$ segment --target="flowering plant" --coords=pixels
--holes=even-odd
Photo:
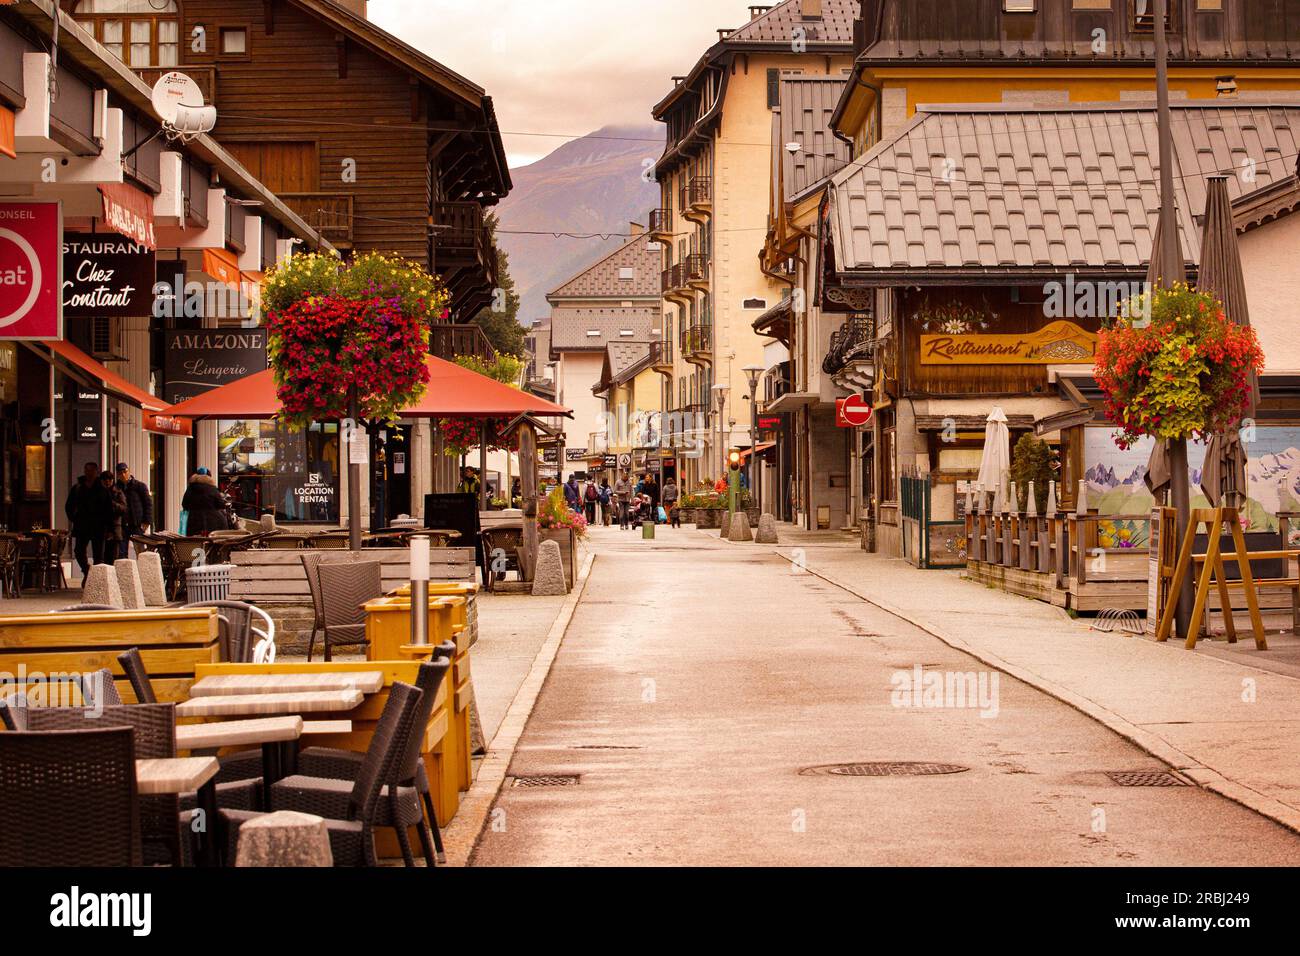
[[[569,508],[561,488],[556,487],[544,499],[538,511],[537,521],[540,528],[547,529],[555,529],[572,528],[577,538],[582,539],[587,535],[588,524],[584,515]]]
[[[479,447],[482,442],[485,428],[487,436],[487,450],[492,451],[517,451],[518,447],[517,433],[508,439],[499,438],[501,430],[508,424],[508,419],[481,419],[466,417],[453,417],[438,419],[438,426],[443,436],[444,454],[456,457],[462,456]]]
[[[369,252],[346,265],[334,257],[311,254],[293,256],[266,276],[264,288],[269,358],[274,370],[282,420],[301,427],[317,420],[342,419],[347,413],[349,391],[355,388],[361,418],[394,421],[402,409],[418,402],[427,385],[428,322],[444,314],[448,296],[444,287],[415,264]]]
[[[1213,297],[1180,284],[1173,289],[1150,292],[1149,313],[1144,302],[1127,310],[1127,315],[1100,332],[1097,349],[1095,375],[1104,396],[1106,416],[1120,428],[1114,439],[1124,449],[1148,435],[1161,440],[1200,437],[1232,427],[1243,417],[1250,399],[1250,379],[1263,371],[1264,357],[1253,328],[1230,323]]]

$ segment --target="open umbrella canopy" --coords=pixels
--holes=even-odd
[[[572,417],[569,409],[487,377],[449,361],[430,356],[425,360],[430,372],[430,382],[423,397],[414,407],[402,410],[401,417],[416,418],[466,417],[489,418],[512,417],[522,414]],[[283,408],[277,397],[273,371],[269,368],[165,409],[165,415],[191,419],[265,419],[275,417]]]

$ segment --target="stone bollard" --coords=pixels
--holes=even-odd
[[[110,606],[117,608],[123,608],[123,599],[115,569],[111,564],[96,564],[89,568],[83,587],[81,603],[86,604]]]
[[[732,521],[732,514],[728,511],[724,510],[721,515],[720,530],[720,539],[729,539],[730,529]]]
[[[149,551],[138,554],[136,569],[146,606],[151,607],[162,607],[168,603],[165,578],[162,568],[161,557],[158,553]]]
[[[535,596],[551,596],[564,595],[568,593],[562,558],[558,541],[548,540],[539,544],[531,594]]]
[[[749,542],[753,540],[748,514],[744,510],[735,512],[728,531],[728,540],[735,542]]]
[[[762,514],[760,518],[757,531],[756,542],[763,544],[779,544],[779,539],[775,519],[772,514]]]
[[[114,568],[118,581],[124,608],[131,610],[141,610],[147,608],[142,586],[137,570],[136,562],[130,559],[120,559],[114,562]]]
[[[318,816],[294,811],[278,811],[254,817],[240,826],[235,866],[240,867],[331,867],[333,863],[328,832],[324,819]]]

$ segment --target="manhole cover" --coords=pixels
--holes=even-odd
[[[551,774],[549,775],[530,775],[514,776],[513,781],[513,786],[519,788],[533,788],[556,787],[575,785],[579,783],[579,775]]]
[[[1118,785],[1126,787],[1176,787],[1189,785],[1184,779],[1172,773],[1165,771],[1143,770],[1139,771],[1108,771],[1104,774]]]
[[[805,768],[800,771],[800,775],[822,775],[868,777],[940,775],[964,772],[970,769],[964,766],[929,762],[863,762],[853,763],[824,765]]]

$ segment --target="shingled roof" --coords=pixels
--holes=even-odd
[[[844,77],[806,76],[786,76],[781,78],[779,105],[773,114],[773,144],[776,158],[780,165],[784,201],[788,202],[840,169],[851,160],[851,147],[830,130],[830,119],[847,81]],[[802,148],[793,154],[784,148],[788,143],[799,143]]]
[[[565,282],[547,296],[548,301],[567,298],[589,299],[594,298],[627,299],[646,298],[658,300],[661,292],[660,280],[662,257],[659,245],[651,239],[648,233],[644,233],[618,247]],[[622,278],[623,269],[631,269],[631,278]]]
[[[553,310],[550,349],[552,359],[558,358],[558,353],[568,351],[605,351],[612,342],[649,342],[656,336],[653,331],[659,327],[661,315],[659,306],[587,308],[557,308]],[[623,335],[624,330],[631,334]]]
[[[853,43],[853,24],[859,13],[859,0],[821,0],[821,16],[805,16],[803,0],[786,0],[757,16],[741,27],[728,32],[723,42],[736,43],[774,43],[789,44],[797,35],[795,30],[802,30],[804,39],[809,42]]]
[[[920,106],[914,120],[893,139],[881,143],[831,179],[830,229],[836,272],[881,278],[1036,275],[1048,272],[1142,272],[1149,260],[1158,208],[1158,151],[1154,105],[1027,108],[1020,106]],[[1216,172],[1233,174],[1229,184],[1233,199],[1295,174],[1300,153],[1300,106],[1188,103],[1173,106],[1174,171],[1182,247],[1189,264],[1199,261],[1199,216],[1204,212],[1206,176]]]

